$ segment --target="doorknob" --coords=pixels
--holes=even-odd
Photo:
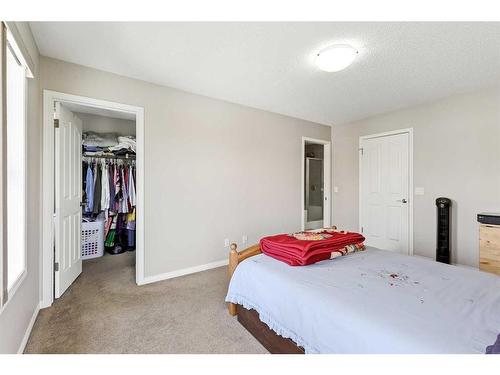
[[[397,200],[397,202],[407,203],[407,200],[405,199],[400,199],[402,200]]]

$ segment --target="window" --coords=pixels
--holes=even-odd
[[[25,124],[26,102],[25,88],[26,84],[26,70],[20,59],[15,53],[12,39],[8,41],[7,56],[7,135],[7,231],[7,289],[9,293],[22,276],[26,269],[26,248],[25,181],[26,150],[25,145]]]
[[[27,103],[26,99],[27,71],[25,61],[12,35],[7,29],[7,42],[4,46],[5,50],[5,57],[6,74],[2,79],[5,85],[6,98],[5,102],[6,134],[6,149],[3,154],[6,159],[6,168],[4,172],[7,199],[3,214],[7,222],[7,247],[4,251],[3,268],[3,279],[5,283],[3,288],[7,293],[7,299],[11,298],[26,273],[26,151],[26,111]]]

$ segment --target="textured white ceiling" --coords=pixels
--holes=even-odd
[[[228,101],[325,124],[341,124],[373,115],[500,83],[500,23],[135,23],[31,22],[31,27],[41,54],[51,57]],[[359,49],[360,53],[356,61],[345,70],[337,73],[326,73],[319,70],[312,64],[314,53],[331,43],[350,43]]]

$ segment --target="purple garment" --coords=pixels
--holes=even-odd
[[[496,342],[492,345],[488,346],[486,349],[486,354],[500,354],[500,333],[497,337]]]
[[[126,230],[126,215],[122,214],[118,214],[117,216],[116,231],[117,235],[121,233],[122,231]]]
[[[114,170],[115,166],[113,163],[108,170],[109,175],[108,179],[109,183],[110,205],[110,211],[115,212],[116,212],[115,190],[114,177]]]
[[[101,210],[101,199],[102,185],[101,187],[102,181],[102,169],[100,165],[96,164],[95,164],[94,168],[95,174],[94,194],[93,213],[93,214],[98,215]]]

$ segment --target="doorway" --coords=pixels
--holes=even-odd
[[[82,271],[82,259],[96,258],[105,255],[105,250],[110,254],[120,254],[127,250],[135,252],[135,278],[138,285],[144,283],[144,208],[144,159],[144,112],[143,108],[44,90],[44,152],[43,196],[42,307],[47,307],[66,290]],[[113,178],[113,172],[119,188],[126,186],[127,190],[121,188],[120,201],[111,206],[105,197],[115,197],[114,192],[98,197],[92,193],[99,194],[109,187]],[[107,234],[118,234],[118,229],[133,239],[127,244],[127,238],[107,237]],[[99,142],[107,143],[100,146]],[[103,183],[105,177],[108,183]],[[86,183],[91,189],[86,188]]]
[[[321,140],[303,137],[302,142],[302,190],[301,194],[302,210],[302,230],[309,230],[322,228],[331,226],[330,180],[331,156],[331,149],[330,142]]]
[[[391,132],[370,135],[360,137],[359,146],[359,213],[360,231],[366,239],[364,244],[382,249],[410,255],[413,253],[413,198],[412,194],[413,188],[413,129],[404,129]]]

